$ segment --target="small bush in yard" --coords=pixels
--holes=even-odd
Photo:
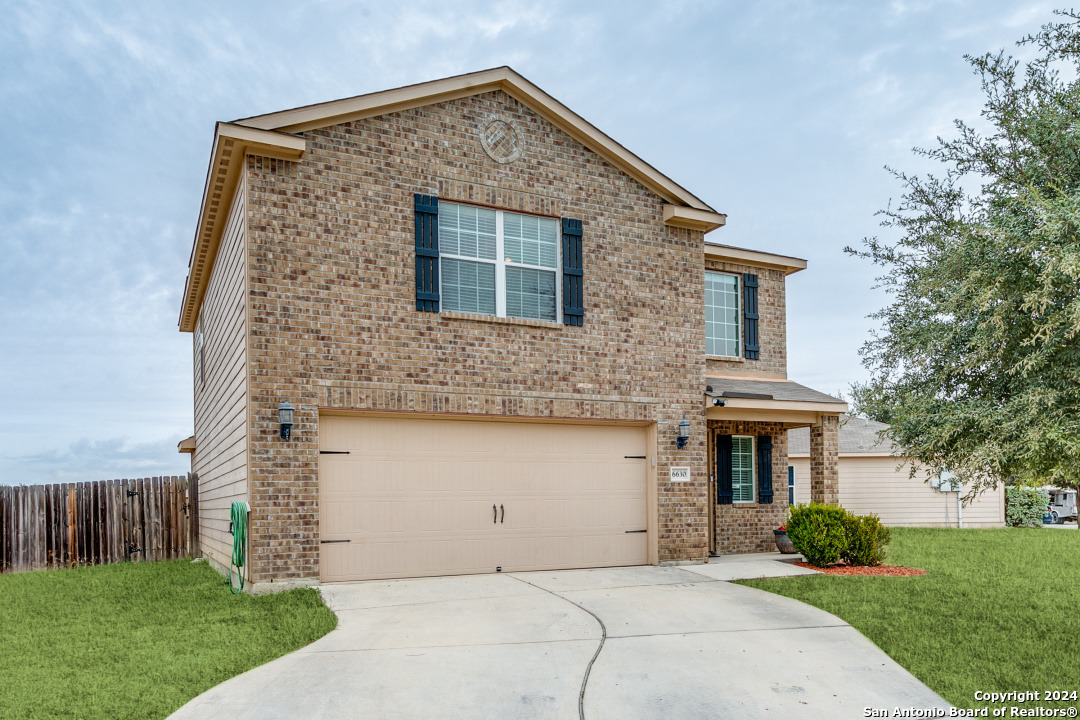
[[[879,566],[885,559],[886,547],[890,539],[890,530],[880,522],[880,518],[874,514],[859,516],[845,511],[844,523],[846,538],[846,546],[840,556],[848,565],[869,566]]]
[[[819,567],[835,564],[840,558],[846,547],[845,517],[849,514],[839,506],[811,503],[807,505],[800,504],[791,508],[787,528],[787,533],[794,546],[804,557],[809,564]]]
[[[1049,501],[1047,490],[1009,485],[1006,489],[1006,525],[1014,527],[1042,527],[1042,519],[1046,512]]]

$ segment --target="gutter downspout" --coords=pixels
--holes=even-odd
[[[957,490],[956,494],[957,504],[958,524],[958,528],[963,528],[962,511],[961,491]]]

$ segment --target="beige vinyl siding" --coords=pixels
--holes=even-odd
[[[840,502],[843,507],[858,514],[876,513],[886,525],[913,526],[957,526],[956,493],[941,493],[931,487],[925,480],[925,474],[921,471],[909,478],[910,465],[900,466],[901,460],[893,457],[883,456],[860,457],[842,454],[839,459]],[[1004,523],[1004,489],[1000,487],[995,490],[988,491],[962,507],[963,527],[1002,527]],[[789,457],[789,465],[795,468],[796,502],[805,503],[810,502],[810,461],[808,457]]]
[[[199,477],[199,547],[204,555],[223,565],[228,565],[231,551],[231,537],[228,533],[231,502],[247,499],[247,407],[246,366],[246,245],[245,240],[246,208],[245,181],[241,177],[200,312],[195,344],[200,328],[204,336],[204,385],[195,376],[195,428],[196,448],[193,460],[193,470]]]

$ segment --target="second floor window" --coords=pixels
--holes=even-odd
[[[442,302],[443,310],[554,321],[558,321],[558,270],[559,234],[557,220],[478,207],[443,202],[439,204],[438,222]]]
[[[736,275],[706,271],[705,276],[706,341],[706,355],[730,357],[739,357],[739,281]]]

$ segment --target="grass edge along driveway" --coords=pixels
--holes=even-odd
[[[799,600],[841,617],[947,701],[961,708],[982,708],[989,704],[974,699],[975,691],[1080,691],[1080,666],[1075,652],[1076,618],[1080,616],[1080,532],[1058,531],[1035,528],[965,529],[894,528],[887,563],[926,569],[926,576],[906,577],[812,576],[750,580],[740,583]],[[1020,707],[1076,707],[1080,702],[1034,702]]]
[[[299,648],[323,636],[336,626],[337,620],[314,589],[302,589],[257,597],[230,594],[222,576],[204,563],[174,560],[0,575],[0,719],[38,720],[58,718],[115,720],[164,718],[195,696],[229,678]]]

